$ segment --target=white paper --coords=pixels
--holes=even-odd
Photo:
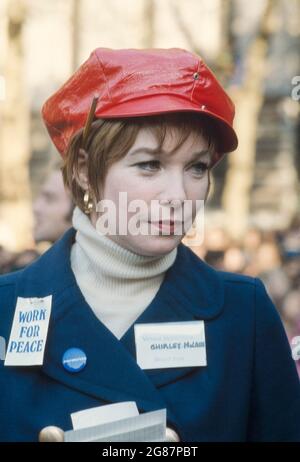
[[[144,413],[137,416],[124,419],[113,422],[77,430],[73,430],[65,432],[64,439],[65,442],[150,442],[165,441],[166,435],[166,409],[161,409],[161,410]]]
[[[26,298],[18,297],[8,346],[4,366],[13,366],[42,365],[44,354],[52,303],[52,295],[41,298]]]
[[[181,367],[207,366],[206,355],[204,321],[188,321],[185,322],[137,324],[134,326],[137,362],[142,369],[151,369]]]
[[[90,427],[107,423],[131,417],[138,416],[139,412],[135,402],[131,401],[132,402],[121,402],[92,408],[81,411],[76,412],[71,414],[71,418],[74,430],[78,430],[84,428]]]

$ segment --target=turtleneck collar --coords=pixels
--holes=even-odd
[[[89,261],[89,268],[92,269],[94,274],[101,275],[102,282],[105,278],[107,284],[108,280],[127,280],[127,283],[131,279],[137,282],[137,280],[144,280],[150,278],[155,278],[161,275],[174,263],[177,253],[177,247],[170,252],[162,256],[145,256],[137,254],[116,243],[105,234],[100,234],[93,225],[88,217],[76,206],[73,215],[73,227],[77,230],[76,237],[76,243]]]

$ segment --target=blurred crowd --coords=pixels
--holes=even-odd
[[[223,228],[211,228],[206,231],[203,245],[197,248],[193,246],[192,250],[209,264],[220,270],[244,274],[262,279],[270,296],[279,312],[290,341],[295,337],[300,335],[300,216],[294,218],[286,230],[267,232],[257,228],[248,229],[241,242],[234,242]],[[73,205],[69,196],[65,191],[60,170],[56,167],[50,173],[33,205],[35,223],[33,232],[36,248],[25,250],[20,253],[11,252],[0,246],[0,274],[6,273],[21,269],[39,257],[38,244],[45,241],[50,245],[56,241],[72,224]],[[297,360],[297,365],[300,376],[300,360]]]
[[[268,293],[278,310],[290,341],[295,337],[300,335],[300,216],[296,216],[292,221],[287,229],[283,231],[264,231],[255,227],[248,229],[241,242],[236,242],[230,239],[224,229],[218,228],[211,229],[205,233],[204,245],[197,249],[196,253],[209,264],[217,269],[258,277],[264,282]],[[300,377],[300,359],[297,364]]]

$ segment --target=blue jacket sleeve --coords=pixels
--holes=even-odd
[[[254,364],[250,414],[249,418],[248,437],[249,441],[268,441],[275,442],[300,441],[300,383],[288,340],[285,331],[278,313],[260,279],[255,279],[255,300],[256,319],[255,328],[255,345]]]

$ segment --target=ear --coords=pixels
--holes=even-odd
[[[80,148],[79,150],[78,157],[78,164],[77,162],[78,168],[78,172],[76,176],[78,182],[80,186],[84,191],[88,190],[89,185],[88,176],[88,154],[84,149]]]

